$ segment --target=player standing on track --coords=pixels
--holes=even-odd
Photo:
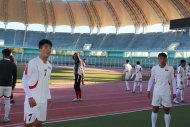
[[[132,93],[135,93],[136,89],[137,84],[140,88],[140,92],[141,94],[143,89],[142,80],[142,67],[140,66],[140,62],[138,61],[136,62],[135,71],[135,77],[133,89]]]
[[[49,55],[51,54],[52,44],[52,42],[48,40],[44,39],[39,42],[39,56],[29,61],[29,62],[26,66],[23,76],[22,83],[25,93],[24,113],[24,115],[25,127],[33,127],[33,126],[37,127],[41,127],[43,121],[46,121],[47,111],[47,105],[51,107],[52,103],[51,96],[49,86],[49,81],[52,69],[52,65],[48,62]]]
[[[174,71],[173,67],[166,65],[167,59],[167,55],[164,53],[160,53],[158,56],[158,58],[159,64],[153,67],[151,71],[151,76],[148,85],[148,90],[147,88],[148,93],[148,97],[150,100],[151,96],[151,91],[150,93],[151,88],[155,81],[155,86],[154,86],[152,102],[153,109],[151,118],[152,120],[152,127],[156,127],[156,123],[158,115],[159,108],[161,105],[162,104],[164,112],[165,112],[164,118],[165,120],[165,127],[169,127],[170,123],[171,116],[170,115],[170,108],[172,107],[171,98],[171,92],[170,85],[171,85],[174,78]],[[173,96],[176,97],[175,92],[174,90]]]
[[[179,102],[184,103],[185,103],[184,96],[185,82],[185,72],[184,68],[186,64],[186,61],[185,60],[181,60],[180,63],[180,65],[177,69],[177,93],[176,91],[177,96],[180,96],[181,101]]]
[[[190,62],[186,68],[186,74],[187,78],[186,81],[187,79],[186,84],[188,86],[190,86],[189,82],[190,80]]]
[[[76,95],[76,99],[75,97],[72,101],[74,102],[78,102],[82,100],[81,95],[81,88],[80,88],[82,76],[83,70],[82,62],[78,53],[74,53],[73,57],[74,63],[74,80],[75,78],[74,87]]]
[[[124,69],[123,73],[125,74],[125,85],[126,85],[125,89],[126,91],[130,91],[130,89],[129,82],[128,82],[131,76],[132,67],[129,62],[129,60],[126,60],[126,64],[124,64]]]
[[[16,83],[17,77],[17,67],[15,63],[14,65],[14,63],[10,61],[10,56],[11,52],[10,49],[4,49],[2,52],[3,58],[4,59],[0,61],[0,98],[3,97],[4,97],[4,105],[5,103],[4,107],[5,113],[3,121],[5,123],[10,122],[9,115],[11,107],[10,104],[10,97],[12,92],[12,88],[14,89]]]

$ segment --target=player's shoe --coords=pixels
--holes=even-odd
[[[12,105],[15,104],[15,100],[10,100],[10,104]]]
[[[173,99],[173,103],[178,104],[181,102],[177,101],[177,99]]]
[[[125,88],[125,91],[129,92],[130,90],[131,89]]]
[[[181,100],[181,103],[188,103],[184,100]]]
[[[10,120],[8,117],[4,117],[3,122],[3,123],[7,123],[11,121]]]
[[[83,99],[81,98],[78,99],[79,101],[83,101]]]
[[[79,99],[75,98],[71,101],[74,102],[79,102]]]

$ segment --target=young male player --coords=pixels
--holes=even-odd
[[[10,104],[10,98],[12,91],[12,86],[14,90],[14,88],[16,83],[17,77],[17,69],[16,64],[12,63],[14,62],[11,62],[9,58],[11,53],[10,49],[4,49],[2,52],[3,58],[4,59],[0,61],[0,98],[3,97],[4,97],[4,105],[5,103],[4,107],[5,113],[3,121],[5,123],[10,122],[9,115],[11,107]]]
[[[125,89],[126,91],[130,91],[130,89],[129,82],[128,82],[131,76],[132,67],[129,62],[129,60],[126,60],[126,64],[124,64],[124,69],[123,73],[125,74],[125,82],[126,88]]]
[[[138,61],[136,62],[135,71],[135,78],[133,87],[133,91],[131,92],[135,93],[136,89],[137,84],[140,88],[140,92],[141,94],[143,89],[142,80],[142,67],[140,66],[140,62]]]
[[[51,41],[44,39],[39,42],[39,56],[29,61],[24,72],[22,82],[25,93],[24,113],[24,115],[25,127],[31,127],[35,126],[36,127],[40,127],[42,126],[42,122],[46,120],[47,112],[47,103],[50,107],[52,103],[50,91],[48,83],[52,69],[52,65],[48,62],[48,58],[51,53],[52,43]]]
[[[187,75],[186,84],[188,86],[190,86],[189,82],[190,80],[190,63],[189,63],[186,68],[186,77]]]
[[[186,61],[185,60],[181,60],[180,63],[180,65],[177,69],[177,93],[176,91],[177,96],[180,96],[181,101],[180,102],[184,103],[185,101],[184,100],[184,96],[185,82],[185,72],[184,68],[186,64]]]
[[[159,108],[162,104],[165,115],[164,114],[165,123],[165,127],[169,127],[170,123],[170,118],[171,120],[170,113],[170,108],[172,107],[171,98],[171,91],[170,86],[174,77],[174,71],[173,67],[166,65],[167,59],[167,55],[164,53],[160,53],[158,56],[158,60],[159,64],[153,67],[151,71],[151,76],[148,85],[148,90],[147,88],[148,93],[148,97],[150,100],[151,96],[151,88],[154,83],[155,83],[154,89],[153,92],[152,104],[153,108],[152,115],[152,127],[156,127],[156,123],[158,115]],[[175,95],[175,90],[174,92],[174,97]]]

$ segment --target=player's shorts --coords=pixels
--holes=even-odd
[[[0,86],[0,97],[4,96],[5,97],[10,97],[12,92],[12,87],[6,87]]]
[[[30,124],[35,122],[36,118],[38,121],[44,122],[42,121],[46,121],[47,113],[47,103],[42,103],[36,104],[38,105],[34,107],[30,107],[29,103],[25,103],[24,106],[24,120],[26,124]]]
[[[190,74],[189,72],[186,76],[187,79],[190,79]]]
[[[184,89],[185,87],[185,83],[183,82],[184,83],[178,82],[177,83],[177,89]]]
[[[125,76],[125,80],[129,80],[131,76],[131,75],[126,73]]]
[[[142,81],[142,75],[140,74],[136,74],[135,81],[139,82]]]
[[[171,96],[171,94],[154,94],[153,92],[152,105],[153,106],[161,106],[161,105],[165,107],[172,107]]]

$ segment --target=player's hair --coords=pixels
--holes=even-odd
[[[180,61],[181,65],[183,63],[186,63],[186,59],[185,61],[184,59]]]
[[[129,63],[129,60],[126,60],[126,63]]]
[[[50,45],[52,48],[53,45],[51,41],[47,39],[42,39],[39,43],[38,45],[39,49],[42,48],[43,45],[46,44]]]
[[[76,51],[73,56],[73,60],[75,60],[75,57],[76,55],[77,61],[80,61],[79,55]]]
[[[167,57],[166,53],[162,53],[164,52],[158,54],[158,58],[161,57],[167,58]]]
[[[2,55],[3,53],[4,57],[9,58],[11,54],[11,50],[8,48],[2,50]]]
[[[140,61],[137,61],[136,64],[139,65],[140,65]]]

